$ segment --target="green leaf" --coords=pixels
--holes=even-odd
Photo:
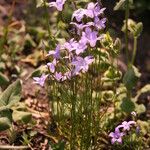
[[[6,64],[4,62],[0,62],[0,71],[4,71],[6,68]]]
[[[143,26],[142,22],[137,23],[133,20],[132,19],[128,19],[128,29],[133,36],[138,38],[143,30]],[[126,30],[126,21],[124,21],[124,26],[123,24],[122,31],[125,32]]]
[[[114,96],[114,92],[110,90],[106,90],[108,91],[102,91],[102,100],[105,101],[112,101]]]
[[[136,107],[135,110],[138,114],[144,113],[146,110],[145,106],[142,104],[138,105],[137,103],[135,106]]]
[[[26,105],[24,102],[19,102],[12,107],[11,108],[12,110],[25,111],[27,110]]]
[[[10,120],[12,121],[12,111],[11,110],[7,108],[3,108],[0,112],[0,117],[6,117]]]
[[[136,102],[141,94],[148,92],[150,92],[150,84],[148,84],[146,85],[138,91],[136,97],[135,95],[134,101]]]
[[[142,94],[148,92],[150,92],[150,84],[148,84],[146,85],[138,91],[138,94]]]
[[[121,40],[118,38],[117,37],[114,43],[114,48],[116,52],[119,52],[121,48]]]
[[[13,120],[16,121],[20,121],[24,123],[27,123],[31,120],[32,114],[28,112],[20,111],[14,110],[12,116],[13,116]]]
[[[12,111],[5,106],[4,107],[0,107],[0,131],[3,131],[9,128],[10,128],[12,121]]]
[[[119,0],[121,1],[117,2],[114,8],[115,11],[120,9],[125,5],[125,1],[127,0]]]
[[[120,106],[122,110],[123,111],[129,113],[133,111],[134,111],[135,107],[135,106],[134,102],[127,98],[124,98],[121,105]]]
[[[104,78],[103,76],[102,81],[106,82],[111,81],[115,81],[120,80],[122,75],[120,71],[117,70],[117,68],[110,66],[112,67],[109,67],[107,71],[104,73]]]
[[[27,79],[31,77],[37,77],[42,75],[42,73],[48,71],[47,66],[40,66],[40,67],[34,70],[27,78]]]
[[[135,37],[139,37],[141,33],[143,30],[143,24],[144,23],[140,22],[136,24],[136,30],[134,31],[134,35]]]
[[[123,78],[123,82],[128,90],[132,90],[132,89],[136,84],[138,80],[138,79],[141,75],[136,67],[132,66],[131,66],[125,74]]]
[[[11,121],[6,117],[1,117],[0,120],[0,131],[3,131],[9,129],[11,126]]]
[[[0,98],[0,107],[3,106],[11,106],[15,104],[20,101],[21,97],[21,85],[20,80],[18,80],[16,81],[10,85],[8,87],[1,95]]]
[[[43,5],[43,0],[36,0],[36,7],[42,7]]]
[[[52,149],[55,150],[64,150],[65,148],[65,142],[63,141],[59,141],[58,143],[54,144],[51,145]]]
[[[141,131],[145,136],[148,132],[149,134],[150,128],[149,123],[146,121],[137,120],[137,123],[140,127]]]
[[[127,0],[119,0],[121,1],[117,2],[114,8],[115,12],[116,10],[125,9],[126,1]],[[133,0],[129,0],[129,7],[131,7],[133,3]]]
[[[8,80],[7,76],[3,75],[5,74],[0,73],[0,86],[7,86],[9,82],[9,78]]]
[[[43,7],[44,5],[44,0],[36,0],[36,7]],[[46,6],[49,6],[47,2],[46,1]]]

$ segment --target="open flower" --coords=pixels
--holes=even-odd
[[[59,59],[60,57],[60,44],[57,45],[55,50],[52,50],[48,52],[47,56],[54,55],[52,56],[56,59]]]
[[[94,13],[95,5],[97,5],[92,2],[88,4],[86,12],[86,15],[91,18],[94,18]]]
[[[84,51],[87,47],[85,39],[83,42],[82,38],[79,42],[75,41],[73,40],[75,39],[71,39],[70,41],[65,43],[63,46],[63,48],[67,49],[69,52],[76,51],[74,52],[78,55],[83,52],[84,52]]]
[[[116,127],[116,129],[123,128],[124,131],[127,131],[125,130],[129,131],[131,126],[131,125],[135,125],[137,123],[134,121],[128,121],[130,122],[125,121],[123,122],[122,123],[122,124]]]
[[[89,66],[94,60],[95,59],[91,56],[88,56],[84,58],[78,56],[78,58],[77,56],[73,62],[72,60],[72,65],[76,66],[75,67],[73,74],[77,75],[77,73],[78,75],[80,71],[84,72],[88,71]]]
[[[76,26],[75,27],[77,28],[77,32],[80,36],[80,32],[86,27],[92,26],[93,24],[93,22],[88,22],[90,23],[84,24],[80,23],[80,24],[73,22],[69,23]]]
[[[91,47],[95,47],[97,40],[103,39],[101,38],[104,36],[101,36],[97,37],[98,33],[98,32],[90,30],[92,29],[88,27],[85,29],[85,32],[82,32],[82,38],[81,36],[82,40],[83,40],[90,44]]]
[[[85,15],[86,13],[86,17],[87,16],[91,18],[97,17],[98,16],[103,13],[106,8],[102,8],[102,10],[99,5],[97,4],[99,3],[95,3],[95,4],[92,2],[88,4],[86,11]]]
[[[56,2],[51,2],[49,3],[49,7],[57,7],[55,8],[59,11],[62,11],[63,10],[63,6],[66,0],[56,0]]]
[[[97,4],[99,3],[96,3],[94,11],[94,15],[95,17],[100,15],[103,14],[106,8],[99,8],[101,7]]]
[[[64,43],[63,48],[68,50],[70,52],[76,49],[77,45],[78,45],[77,41],[73,40],[75,39],[73,38],[68,42]]]
[[[55,58],[52,62],[47,63],[47,67],[48,66],[50,71],[53,73],[55,72],[56,60]]]
[[[87,48],[86,41],[85,42],[82,38],[78,43],[75,50],[76,54],[79,55],[79,54],[84,52]]]
[[[54,75],[54,77],[57,81],[61,81],[61,80],[63,77],[61,72],[58,73],[57,71]]]
[[[99,29],[103,29],[107,26],[105,24],[106,22],[106,18],[100,19],[97,17],[95,17],[94,20],[94,25]]]
[[[34,77],[32,78],[36,81],[33,83],[36,83],[43,87],[46,79],[48,76],[49,75],[42,74],[42,76],[40,77]]]
[[[77,18],[75,19],[79,22],[81,22],[82,19],[86,13],[86,10],[81,8],[75,11],[74,12],[72,16],[72,20],[73,18]]]
[[[109,137],[113,138],[111,139],[111,143],[114,144],[116,142],[120,143],[121,145],[122,143],[122,137],[126,134],[122,132],[121,132],[117,129],[116,128],[115,132],[111,132],[109,135]]]

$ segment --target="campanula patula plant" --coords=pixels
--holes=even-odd
[[[47,89],[49,95],[50,105],[52,111],[53,121],[57,123],[63,137],[64,145],[64,149],[68,149],[75,150],[79,149],[83,150],[94,149],[103,149],[107,144],[108,148],[114,148],[118,149],[129,148],[136,149],[140,144],[140,149],[142,146],[140,136],[136,135],[136,130],[139,129],[139,124],[135,115],[131,116],[130,113],[135,114],[139,114],[145,111],[144,105],[136,103],[138,96],[134,97],[132,95],[132,91],[135,86],[138,79],[141,75],[138,70],[134,65],[135,55],[136,57],[137,39],[142,31],[142,23],[137,23],[129,19],[129,10],[131,2],[128,0],[122,0],[117,3],[115,10],[117,10],[122,6],[125,10],[125,20],[122,30],[125,34],[127,64],[128,68],[125,74],[120,71],[117,64],[117,59],[120,53],[121,47],[121,41],[119,38],[113,39],[108,31],[107,26],[108,21],[105,15],[105,8],[101,5],[100,1],[93,1],[87,2],[83,1],[84,5],[80,5],[81,1],[57,0],[54,2],[48,2],[45,0],[41,1],[41,6],[44,6],[46,10],[50,8],[54,10],[53,13],[57,12],[56,16],[61,23],[64,21],[74,32],[67,32],[67,36],[63,38],[63,34],[59,32],[53,36],[49,24],[47,25],[50,36],[50,43],[49,50],[43,51],[45,62],[42,67],[44,68],[37,77],[33,77],[34,82]],[[134,37],[134,43],[133,54],[130,60],[129,56],[129,50],[128,45],[129,37],[129,33]],[[72,9],[69,22],[65,22],[64,17],[65,11],[70,5]],[[128,120],[128,116],[132,117],[133,120]],[[136,147],[131,143],[137,143]],[[42,47],[46,47],[44,42]],[[51,13],[46,16],[52,15]],[[47,16],[46,19],[50,19]],[[59,140],[63,140],[60,137]],[[106,140],[104,145],[104,139]]]

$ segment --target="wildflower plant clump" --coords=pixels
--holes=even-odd
[[[57,122],[62,133],[66,140],[65,149],[70,149],[74,150],[79,149],[99,149],[99,136],[105,136],[107,131],[107,138],[111,137],[111,143],[122,143],[122,139],[132,127],[136,125],[136,122],[132,121],[125,121],[116,127],[114,132],[108,133],[107,125],[113,120],[111,119],[117,120],[117,111],[121,111],[118,106],[121,90],[126,87],[121,88],[122,85],[118,82],[122,79],[122,75],[118,68],[117,64],[115,60],[119,54],[121,45],[120,41],[118,38],[114,41],[106,30],[106,26],[107,20],[104,16],[104,12],[106,8],[102,7],[99,2],[89,2],[84,8],[78,7],[77,2],[67,2],[67,0],[57,0],[54,2],[46,3],[44,0],[43,2],[46,7],[55,8],[61,14],[65,9],[65,5],[69,4],[75,8],[71,18],[69,26],[75,31],[72,36],[70,32],[70,39],[66,39],[65,42],[58,42],[55,38],[64,39],[59,34],[54,38],[52,39],[55,44],[54,49],[48,51],[45,57],[46,63],[44,66],[44,70],[40,76],[33,78],[37,84],[43,87],[45,84],[48,89],[52,113],[54,121]],[[111,112],[107,111],[110,106],[114,108]],[[102,113],[101,110],[101,106],[103,106]]]
[[[52,107],[52,111],[55,119],[62,130],[63,131],[69,130],[66,134],[69,144],[70,149],[76,149],[78,148],[83,149],[94,148],[96,142],[98,138],[98,134],[100,130],[100,108],[102,96],[100,87],[103,85],[102,76],[104,79],[108,72],[108,69],[112,70],[115,69],[114,75],[118,76],[118,74],[120,79],[120,74],[112,61],[114,58],[112,46],[114,46],[113,40],[111,43],[108,41],[109,35],[104,33],[106,26],[106,18],[104,18],[104,12],[106,8],[102,8],[98,2],[97,3],[89,2],[86,8],[80,8],[74,11],[72,15],[72,19],[70,24],[76,31],[74,38],[67,40],[64,44],[56,43],[56,50],[49,50],[46,56],[47,59],[50,60],[44,67],[48,69],[39,77],[34,77],[35,82],[43,87],[47,77],[50,90],[50,94]],[[61,1],[57,0],[59,1],[49,3],[48,6],[51,7],[55,7],[59,11],[64,11],[61,9],[65,6],[65,1]],[[111,44],[111,49],[107,46],[107,51],[100,47],[106,47],[105,44]],[[119,46],[117,50],[119,53]]]

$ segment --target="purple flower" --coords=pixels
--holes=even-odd
[[[69,23],[75,25],[77,29],[77,33],[80,34],[80,30],[81,31],[86,27],[88,27],[94,25],[90,23],[84,24],[80,23],[82,24],[78,24],[74,22]]]
[[[61,81],[64,81],[68,79],[71,79],[71,73],[72,72],[68,71],[65,73],[64,74],[61,79]]]
[[[55,51],[53,50],[49,51],[47,55],[48,56],[53,55],[55,59],[59,59],[60,57],[60,45],[59,43],[56,47]]]
[[[84,51],[87,47],[86,42],[81,39],[79,42],[75,41],[73,40],[75,39],[71,39],[70,41],[65,43],[63,47],[64,48],[68,50],[70,52],[74,51],[74,49],[77,55]]]
[[[111,143],[114,144],[116,142],[120,143],[121,145],[122,143],[122,137],[126,134],[122,132],[120,132],[120,131],[116,129],[115,132],[111,132],[109,135],[109,137],[113,138],[111,139]]]
[[[53,61],[54,62],[49,63],[51,62],[47,63],[47,67],[48,66],[50,71],[53,73],[55,72],[56,60],[55,58]]]
[[[81,36],[82,40],[83,40],[90,44],[91,47],[95,47],[97,40],[103,39],[102,38],[102,36],[97,37],[98,32],[90,30],[92,29],[88,27],[85,29],[85,32],[82,32],[82,38]]]
[[[73,18],[77,18],[75,19],[79,22],[81,22],[81,21],[84,16],[86,12],[85,9],[79,8],[81,9],[79,9],[75,11],[74,12],[72,16],[72,20]]]
[[[86,41],[85,42],[82,38],[78,43],[78,45],[76,47],[76,51],[75,51],[78,56],[79,54],[84,52],[87,48]]]
[[[87,9],[85,14],[87,14],[85,15],[91,18],[92,18],[96,17],[104,12],[105,8],[103,8],[101,9],[99,5],[98,4],[98,3],[95,4],[92,2],[88,4]]]
[[[55,8],[59,11],[62,11],[63,10],[63,6],[66,0],[56,0],[56,2],[51,2],[49,3],[49,7],[57,7]]]
[[[81,24],[76,23],[74,22],[69,23],[75,25],[77,29],[81,30],[86,27],[90,25],[85,25],[81,23]]]
[[[125,130],[129,131],[131,126],[131,125],[135,125],[137,123],[134,121],[128,121],[130,122],[125,121],[123,122],[122,123],[122,124],[116,127],[116,129],[123,128],[124,131],[127,131]]]
[[[32,78],[36,81],[33,83],[36,83],[43,87],[46,79],[48,76],[49,75],[42,74],[42,76],[40,77],[34,77]]]
[[[91,18],[94,18],[94,13],[95,5],[97,5],[92,2],[88,4],[86,12],[86,15]]]
[[[94,15],[95,17],[101,15],[99,14],[103,14],[105,9],[107,8],[99,8],[101,7],[97,4],[99,3],[96,3],[94,11]]]
[[[75,11],[74,12],[72,16],[72,20],[73,18],[77,18],[75,19],[79,22],[81,22],[81,21],[85,14],[87,17],[93,18],[103,13],[106,8],[102,8],[102,10],[99,5],[98,4],[98,3],[95,4],[92,2],[88,4],[87,9],[83,9],[81,8]]]
[[[63,46],[63,48],[67,49],[70,53],[72,51],[75,50],[75,48],[76,48],[78,44],[77,41],[73,40],[75,39],[73,38],[68,42],[66,42]]]
[[[106,22],[106,18],[101,19],[101,20],[97,17],[94,18],[94,23],[97,28],[99,29],[103,29],[107,26],[105,24]]]
[[[95,59],[91,56],[88,56],[84,58],[77,56],[79,57],[75,57],[77,58],[73,61],[72,60],[72,65],[76,66],[75,67],[73,75],[74,74],[76,75],[79,74],[80,71],[84,72],[88,71],[89,66],[94,60]]]
[[[62,77],[63,77],[61,72],[58,73],[57,71],[54,76],[54,77],[57,81],[61,81]]]

